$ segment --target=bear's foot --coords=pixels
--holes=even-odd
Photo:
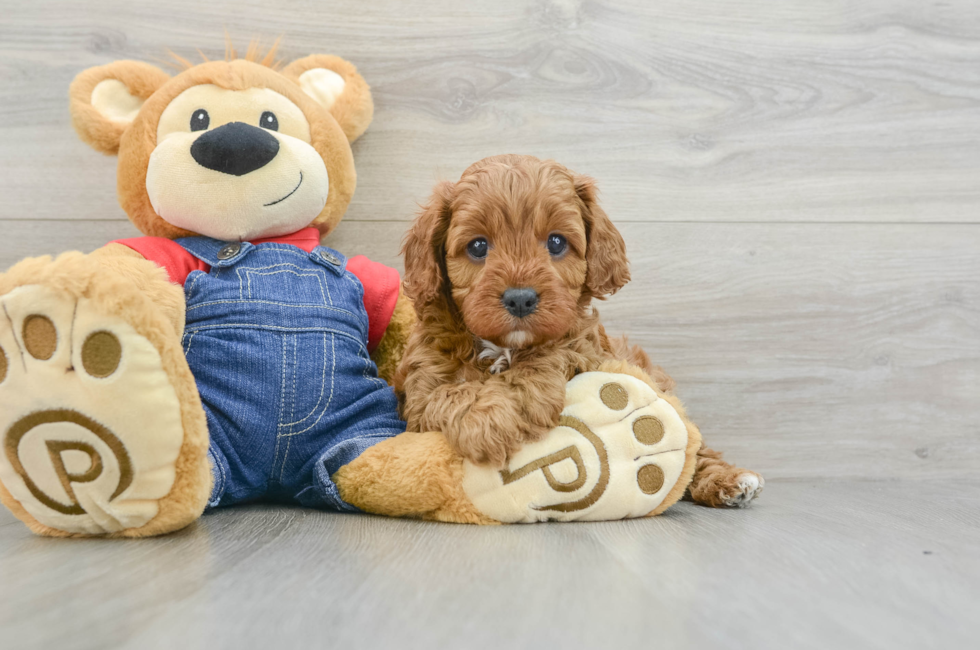
[[[691,477],[700,437],[695,427],[688,428],[680,410],[647,383],[627,374],[589,371],[569,381],[560,424],[541,441],[523,446],[509,461],[505,470],[464,462],[463,491],[479,512],[506,523],[528,523],[541,521],[610,520],[659,514],[681,497]]]
[[[406,516],[447,522],[481,524],[587,520],[608,520],[657,515],[681,498],[693,475],[701,438],[698,429],[686,419],[682,405],[674,397],[659,393],[643,371],[625,362],[608,362],[597,372],[582,373],[568,383],[560,424],[538,442],[526,445],[513,456],[504,469],[464,462],[439,432],[403,433],[371,447],[332,476],[344,500],[368,512],[390,516]]]
[[[204,416],[193,411],[197,391],[180,390],[179,363],[184,361],[173,333],[174,343],[162,350],[134,327],[133,320],[159,337],[165,321],[153,322],[152,305],[140,303],[138,295],[128,305],[116,292],[137,291],[127,286],[115,286],[115,297],[79,295],[47,285],[18,286],[0,299],[0,499],[35,532],[54,536],[85,535],[143,536],[167,532],[184,526],[198,517],[207,499],[210,477],[206,456],[206,435],[199,431],[188,440],[186,424],[199,429]]]

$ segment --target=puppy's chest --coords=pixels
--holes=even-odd
[[[459,383],[484,379],[489,375],[496,375],[521,365],[532,364],[541,360],[541,355],[530,349],[515,349],[498,346],[490,342],[478,339],[476,351],[476,362],[463,364],[457,372],[457,379]],[[558,365],[567,374],[569,379],[582,372],[595,369],[582,358],[575,368],[570,366],[564,354],[559,354],[552,350],[553,364],[549,364],[549,369],[554,370]]]
[[[488,341],[478,339],[477,343],[478,347],[478,353],[477,357],[478,365],[483,372],[488,372],[491,374],[497,374],[509,369],[514,361],[514,357],[515,351],[511,348],[498,346]]]

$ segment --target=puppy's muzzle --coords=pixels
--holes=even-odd
[[[240,122],[232,122],[206,132],[195,140],[191,147],[190,152],[195,161],[205,168],[232,175],[241,176],[265,166],[275,158],[279,150],[279,140],[266,130]]]
[[[519,318],[523,318],[535,312],[539,302],[539,297],[537,292],[531,288],[509,288],[501,295],[501,301],[507,311],[513,316]]]

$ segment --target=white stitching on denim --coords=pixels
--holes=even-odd
[[[191,332],[190,331],[190,335],[185,337],[187,340],[186,346],[184,349],[184,355],[185,357],[189,354],[194,336],[195,336],[197,332],[196,330]]]
[[[201,277],[205,277],[209,274],[204,273],[203,271],[195,270],[190,273],[192,276],[196,271],[200,275],[195,276],[193,280],[190,285],[185,287],[185,296],[189,296],[196,286],[196,284]]]
[[[217,469],[220,479],[220,493],[218,497],[220,499],[224,494],[226,482],[226,476],[222,464],[214,453],[212,448],[209,445],[208,454],[214,459],[214,465]],[[209,504],[211,500],[209,494]]]
[[[289,266],[303,271],[307,268],[299,265],[286,262],[279,262],[279,263],[258,267],[243,267],[237,270],[244,271],[261,270],[276,269],[274,268]],[[314,270],[319,272],[319,268],[314,268]]]
[[[297,363],[298,337],[291,336],[294,355],[291,368],[292,378],[292,385],[290,399],[290,412],[289,416],[291,420],[295,415],[296,393]],[[287,444],[280,467],[279,484],[281,485],[283,481],[285,467],[287,463],[292,440],[287,440]],[[282,430],[285,426],[280,423],[277,429]],[[283,375],[283,383],[285,380],[285,369]],[[284,346],[286,340],[284,336]],[[277,440],[279,435],[277,432]]]
[[[331,387],[327,402],[317,419],[310,426],[303,430],[288,434],[284,437],[290,437],[304,433],[314,428],[328,411],[331,403],[334,392],[336,364],[335,338],[332,334],[331,339],[331,356],[332,360],[331,377]]]
[[[291,440],[287,437],[287,445],[284,453],[283,460],[281,464],[279,479],[279,484],[281,485],[283,481],[284,476],[284,472],[290,449],[291,445]]]
[[[353,274],[354,273],[349,271],[344,274],[343,278],[352,284],[359,289],[363,295],[364,290],[363,285],[357,276]]]
[[[300,419],[286,424],[280,424],[279,427],[291,427],[300,424],[314,415],[319,407],[324,393],[326,380],[326,333],[323,336],[323,363],[321,371],[321,390],[316,404],[312,407],[307,415]],[[294,373],[294,391],[295,389],[295,379],[296,375]],[[291,417],[295,417],[293,412],[291,412]],[[294,369],[296,363],[294,356]]]
[[[329,282],[328,281],[325,285],[327,296],[328,301],[330,306],[333,306],[334,302],[333,304],[332,296],[330,292]],[[344,276],[345,272],[341,272],[341,276]]]
[[[298,374],[297,358],[298,354],[299,341],[298,336],[294,335],[292,336],[293,352],[293,360],[291,368],[292,378],[291,398],[290,415],[290,419],[295,418],[296,398],[297,394],[296,387],[296,382]],[[288,445],[287,447],[287,456],[288,454]]]
[[[287,262],[280,262],[266,266],[248,267],[236,267],[236,273],[241,277],[242,272],[247,273],[251,271],[260,271],[279,268],[282,267],[291,267],[303,271],[308,270],[309,267],[299,265]],[[315,267],[310,271],[315,271],[317,274],[322,276],[323,272],[319,267]],[[304,261],[309,261],[309,255],[301,255]],[[285,252],[292,252],[290,251],[282,251]],[[267,274],[259,274],[262,275],[269,275]]]
[[[285,253],[299,257],[305,260],[309,259],[309,254],[293,244],[281,244],[273,242],[267,242],[262,246],[269,246],[266,250],[273,249],[281,253]]]
[[[265,325],[259,325],[251,323],[229,323],[227,324],[205,325],[198,326],[185,330],[185,332],[195,332],[213,329],[232,328],[270,330],[288,332],[324,332],[344,336],[356,342],[360,348],[366,349],[362,338],[343,331],[331,328],[317,327],[306,327],[290,328],[281,326]]]
[[[357,291],[357,302],[363,307],[363,302],[365,290],[359,278],[351,272],[347,271],[344,275],[344,279],[351,283]]]
[[[283,337],[282,344],[283,348],[282,353],[282,376],[280,384],[280,392],[281,396],[279,413],[281,418],[284,410],[285,392],[286,349],[286,337]],[[282,437],[283,437],[277,427],[276,446],[274,453],[274,463],[272,469],[274,474],[275,463],[279,460],[279,449]]]
[[[323,305],[296,303],[289,303],[264,300],[242,299],[240,300],[217,300],[200,303],[192,307],[188,307],[186,311],[191,311],[205,306],[221,304],[268,304],[286,307],[292,307],[316,309],[328,310],[342,313],[357,317],[356,313],[337,307]]]
[[[268,276],[280,273],[290,273],[300,277],[312,277],[316,278],[323,300],[328,301],[332,307],[332,299],[328,299],[329,290],[325,295],[324,288],[323,275],[320,271],[303,273],[280,267],[290,266],[302,270],[302,268],[292,264],[284,263],[263,267],[254,267],[238,269],[239,278],[243,272],[248,278],[248,292],[251,297],[251,283],[252,275],[263,276]],[[256,272],[267,269],[278,269],[267,273],[260,273]]]

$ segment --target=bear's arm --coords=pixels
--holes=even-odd
[[[148,260],[141,254],[128,246],[117,243],[111,243],[91,253],[90,257],[98,261],[102,267],[118,275],[129,278],[148,298],[149,303],[161,309],[173,325],[178,335],[182,335],[185,322],[185,300],[182,287],[171,282],[165,269],[153,261]]]
[[[402,357],[410,334],[415,325],[417,318],[411,301],[402,290],[399,295],[385,334],[371,356],[378,368],[379,376],[390,384],[393,384],[393,377]]]

